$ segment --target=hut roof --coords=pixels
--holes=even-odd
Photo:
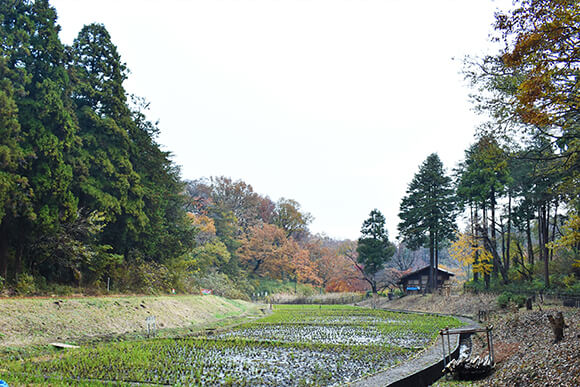
[[[431,266],[426,266],[422,268],[414,271],[401,277],[398,283],[402,283],[406,278],[413,276],[420,275],[422,275],[424,271],[427,275],[428,274],[429,268]],[[452,272],[444,269],[438,268],[437,267],[438,272],[444,273],[450,276],[454,276],[456,275]]]

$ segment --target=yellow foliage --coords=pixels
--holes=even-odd
[[[198,228],[200,232],[215,235],[216,231],[215,224],[213,219],[205,215],[198,215],[188,212],[187,215],[192,225]]]
[[[574,247],[580,245],[580,216],[577,214],[571,214],[569,218],[562,228],[563,232],[563,236],[557,240],[548,244],[548,248],[555,250],[559,250]],[[580,267],[580,258],[575,260],[574,267]]]
[[[471,264],[473,268],[474,273],[490,274],[493,268],[492,259],[492,254],[483,247],[471,233],[460,233],[458,231],[456,241],[452,243],[449,249],[449,255],[463,265],[466,266]],[[476,261],[476,257],[478,257],[477,263]]]
[[[473,263],[475,255],[474,256],[473,246],[474,242],[472,236],[466,233],[457,232],[456,235],[457,236],[456,241],[452,242],[452,243],[448,251],[450,256],[461,263],[464,266],[466,266]]]
[[[473,263],[473,273],[489,274],[493,271],[493,267],[492,258],[493,260],[492,254],[481,246],[477,248],[480,253],[478,262]]]

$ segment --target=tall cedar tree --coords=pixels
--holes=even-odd
[[[401,203],[399,216],[402,221],[398,224],[398,228],[401,236],[409,248],[414,249],[424,246],[429,248],[430,258],[430,265],[428,289],[432,291],[436,286],[436,269],[438,265],[438,252],[440,244],[444,241],[452,238],[456,229],[455,220],[456,203],[453,189],[451,183],[451,178],[445,175],[443,165],[437,154],[433,153],[427,157],[412,180]]]
[[[14,98],[14,89],[10,75],[14,74],[8,70],[5,57],[0,57],[0,64],[0,277],[7,278],[8,270],[8,257],[10,240],[14,238],[14,225],[19,216],[34,216],[31,205],[32,195],[27,178],[20,172],[20,165],[24,163],[26,154],[22,146],[23,139],[19,122],[17,108]]]
[[[357,252],[358,254],[357,262],[361,265],[357,267],[363,276],[364,280],[370,284],[374,297],[378,292],[378,283],[377,274],[383,269],[385,264],[388,262],[395,252],[395,247],[388,239],[388,232],[385,226],[385,218],[379,210],[375,209],[371,211],[368,219],[364,221],[361,230],[362,235],[358,240]]]
[[[58,37],[59,28],[56,24],[56,11],[44,0],[32,1],[0,1],[0,38],[2,42],[2,72],[9,77],[3,80],[5,92],[13,88],[12,98],[5,101],[8,115],[3,120],[8,119],[9,137],[2,139],[3,144],[9,146],[17,164],[9,163],[5,172],[11,172],[8,188],[15,178],[22,181],[22,192],[17,194],[19,200],[11,204],[10,212],[0,221],[0,268],[10,277],[8,265],[12,275],[25,271],[38,270],[38,266],[51,257],[52,252],[37,248],[37,240],[41,237],[47,238],[61,233],[63,224],[74,221],[78,213],[78,201],[72,192],[74,155],[80,142],[76,133],[77,125],[69,96],[70,84],[66,68],[66,56],[65,49]],[[16,131],[14,120],[17,116],[20,131]]]
[[[71,56],[70,70],[74,83],[74,99],[80,127],[79,134],[83,142],[77,166],[77,194],[83,207],[96,209],[104,213],[108,224],[104,231],[103,238],[105,242],[112,245],[116,252],[122,254],[126,252],[126,246],[129,240],[128,233],[135,235],[142,229],[146,222],[146,217],[144,213],[143,190],[140,177],[135,171],[130,158],[130,142],[128,126],[132,124],[130,112],[126,104],[126,97],[122,83],[126,78],[126,69],[105,27],[99,24],[92,24],[82,27],[70,50]]]
[[[121,254],[128,260],[140,259],[162,262],[179,255],[194,242],[188,233],[181,194],[183,187],[179,177],[179,170],[171,162],[169,153],[161,151],[154,139],[159,129],[144,116],[148,105],[138,98],[136,108],[132,110],[129,106],[123,85],[127,70],[106,28],[100,24],[92,24],[83,27],[71,48],[71,60],[70,71],[75,81],[74,98],[76,103],[83,146],[79,164],[79,197],[82,203],[91,208],[96,208],[106,214],[107,225],[102,234],[103,242],[112,245],[116,253]]]
[[[192,227],[186,222],[181,193],[183,189],[178,169],[172,164],[169,153],[161,151],[155,139],[159,129],[147,120],[141,108],[130,109],[123,85],[127,71],[104,25],[94,24],[84,27],[71,47],[65,47],[59,39],[56,13],[46,0],[0,1],[0,76],[0,276],[13,282],[22,271],[41,276],[50,282],[79,283],[83,277],[95,281],[101,280],[107,259],[120,257],[110,252],[162,263],[172,258],[181,256],[193,243]]]

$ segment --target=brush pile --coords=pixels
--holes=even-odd
[[[444,370],[444,373],[452,373],[456,378],[460,379],[469,380],[478,379],[490,373],[495,364],[494,364],[489,356],[482,357],[477,356],[473,357],[462,357],[453,360],[447,364]]]

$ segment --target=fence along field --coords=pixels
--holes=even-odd
[[[103,344],[68,351],[52,356],[8,363],[0,376],[10,382],[24,383],[41,381],[57,385],[67,385],[73,382],[88,385],[100,385],[110,383],[140,383],[170,385],[213,385],[270,386],[337,385],[349,382],[379,371],[409,358],[423,347],[432,343],[441,328],[461,325],[455,318],[448,317],[405,314],[347,306],[321,306],[286,305],[275,306],[272,314],[254,322],[247,323],[225,332],[205,337],[187,337],[176,339],[154,339]]]

